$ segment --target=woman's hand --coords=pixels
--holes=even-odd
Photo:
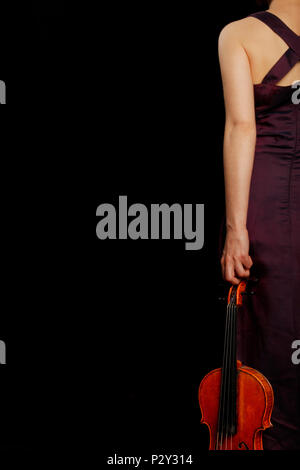
[[[221,260],[222,272],[223,278],[227,281],[235,285],[239,284],[242,279],[250,277],[250,269],[253,264],[251,257],[249,255],[249,238],[247,229],[237,229],[227,228],[227,233],[223,252]]]

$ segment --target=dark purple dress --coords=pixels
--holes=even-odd
[[[300,339],[300,106],[297,101],[296,89],[289,86],[280,86],[276,85],[300,59],[300,38],[284,23],[276,16],[266,11],[251,15],[265,23],[287,43],[289,49],[273,67],[259,85],[254,85],[257,129],[257,139],[250,193],[247,224],[250,241],[250,254],[253,260],[252,274],[258,278],[255,295],[248,298],[239,317],[238,332],[238,357],[243,363],[260,371],[268,378],[273,387],[275,403],[272,418],[273,428],[264,432],[264,450],[300,450],[300,365],[292,362],[293,342]]]

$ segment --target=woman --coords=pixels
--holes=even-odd
[[[256,293],[247,300],[244,310],[239,317],[238,334],[238,357],[244,364],[259,370],[267,377],[273,386],[275,402],[272,417],[273,427],[263,433],[264,450],[300,450],[300,366],[292,361],[294,342],[300,339],[300,123],[299,84],[295,83],[300,77],[300,0],[270,0],[268,4],[268,9],[227,25],[221,32],[219,39],[219,57],[223,83],[226,117],[224,140],[224,166],[226,201],[226,237],[221,262],[223,277],[233,285],[252,275],[258,278]]]

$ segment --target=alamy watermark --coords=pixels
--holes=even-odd
[[[292,94],[292,103],[297,105],[300,104],[300,80],[298,80],[292,83],[291,87],[296,89]]]
[[[100,205],[96,211],[96,215],[101,220],[97,223],[96,230],[96,235],[100,240],[113,239],[149,239],[153,240],[164,239],[170,240],[172,238],[178,240],[186,240],[185,246],[186,250],[201,250],[204,244],[204,204],[182,204],[176,203],[169,205],[165,203],[159,204],[151,204],[149,210],[146,205],[138,203],[133,204],[128,207],[127,196],[119,196],[119,203],[118,208],[111,204],[105,203]]]
[[[292,354],[291,358],[294,365],[299,365],[300,363],[300,340],[294,340],[291,346],[293,350],[294,348],[295,350]]]
[[[0,340],[0,364],[6,364],[6,345],[4,341]]]
[[[4,81],[0,80],[0,104],[6,104],[6,85]]]

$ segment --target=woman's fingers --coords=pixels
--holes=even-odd
[[[241,261],[237,260],[235,260],[234,265],[235,269],[235,273],[236,273],[238,277],[243,278],[249,277],[250,275],[250,270],[244,267],[243,263]]]
[[[223,278],[227,281],[237,285],[243,278],[248,278],[250,275],[250,270],[253,264],[252,260],[249,254],[249,239],[247,231],[236,231],[228,230],[221,260],[222,272]]]
[[[241,261],[244,267],[248,269],[252,268],[253,262],[250,256],[248,255],[241,257]]]
[[[234,284],[238,284],[242,278],[248,278],[250,275],[250,269],[253,263],[250,256],[246,260],[242,262],[239,260],[234,260],[233,258],[227,257],[223,255],[221,259],[222,275],[225,280]]]
[[[240,280],[239,278],[235,276],[235,272],[233,260],[231,259],[227,259],[225,262],[225,267],[224,271],[225,275],[224,277],[226,281],[230,282],[233,284],[239,284]]]

